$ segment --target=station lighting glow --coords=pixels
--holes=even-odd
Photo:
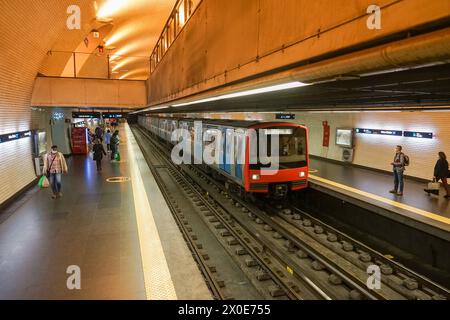
[[[140,58],[138,57],[126,57],[123,59],[115,65],[112,69],[112,71],[116,71],[116,70],[120,69],[127,64],[133,62],[133,60],[137,60]]]
[[[144,68],[139,68],[131,71],[125,70],[121,70],[127,73],[122,75],[119,79],[124,79],[122,78],[128,77],[134,75],[136,76],[141,75],[145,75],[147,70]]]
[[[301,87],[311,85],[311,84],[304,83],[299,81],[294,81],[296,82],[292,82],[276,85],[260,88],[249,90],[228,94],[218,96],[199,100],[194,101],[185,103],[177,104],[173,105],[173,107],[178,107],[190,105],[221,100],[239,97],[254,95],[271,92],[284,90]]]
[[[108,18],[112,16],[123,9],[129,4],[129,0],[107,0],[99,9],[97,13],[97,18],[104,19],[104,18]]]
[[[111,37],[106,40],[105,45],[108,46],[109,46],[116,43],[121,40],[125,39],[125,37],[129,35],[131,30],[132,29],[126,29],[118,30],[118,31],[114,33]]]
[[[115,55],[120,55],[122,56],[130,54],[130,52],[135,52],[141,50],[142,50],[141,45],[142,44],[138,41],[134,41],[136,42],[133,42],[123,46],[121,46],[121,49],[120,49],[115,52]]]

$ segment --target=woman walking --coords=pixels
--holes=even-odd
[[[439,158],[436,163],[434,170],[434,175],[437,181],[441,180],[446,192],[445,198],[450,199],[450,188],[448,184],[447,178],[449,177],[449,164],[447,160],[446,155],[443,151],[438,153]]]
[[[106,155],[103,144],[99,138],[97,138],[94,143],[93,150],[93,159],[96,161],[97,171],[100,172],[102,171],[102,163],[103,155]]]

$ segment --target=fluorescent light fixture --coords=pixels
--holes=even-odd
[[[203,99],[190,102],[178,104],[173,105],[173,107],[178,107],[214,101],[239,97],[271,92],[284,90],[294,88],[306,86],[311,85],[298,81],[294,81],[296,82],[291,82],[272,86],[254,89],[239,92]]]
[[[164,109],[171,107],[169,106],[159,106],[155,107],[151,107],[141,110],[136,111],[136,113],[139,113],[149,111]]]
[[[153,107],[148,110],[157,110],[169,108],[169,106],[161,106],[159,107]]]

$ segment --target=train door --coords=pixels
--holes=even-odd
[[[243,175],[243,165],[245,161],[245,135],[243,131],[239,130],[237,130],[235,136],[235,161],[234,159],[235,167],[235,177],[242,181]]]

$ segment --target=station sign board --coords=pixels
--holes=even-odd
[[[360,128],[356,128],[355,131],[358,134],[368,134],[379,135],[398,136],[402,136],[403,134],[403,132],[399,130],[378,129],[372,129]]]
[[[406,137],[419,138],[432,139],[433,137],[433,133],[429,132],[420,132],[408,131],[404,131],[404,134],[402,134]]]
[[[128,113],[120,112],[105,112],[103,113],[102,114],[102,118],[105,119],[118,119],[125,118],[127,114]]]
[[[28,137],[31,137],[31,131],[20,131],[22,132],[18,132],[0,135],[0,143],[16,140]]]
[[[276,114],[276,119],[281,120],[294,120],[295,118],[295,114]]]
[[[395,130],[377,129],[369,129],[357,128],[356,127],[355,132],[359,134],[370,134],[381,135],[400,136],[412,138],[433,139],[433,134],[432,132],[428,132],[406,131]]]
[[[72,112],[72,118],[85,119],[89,119],[98,118],[99,120],[100,116],[100,112]]]

